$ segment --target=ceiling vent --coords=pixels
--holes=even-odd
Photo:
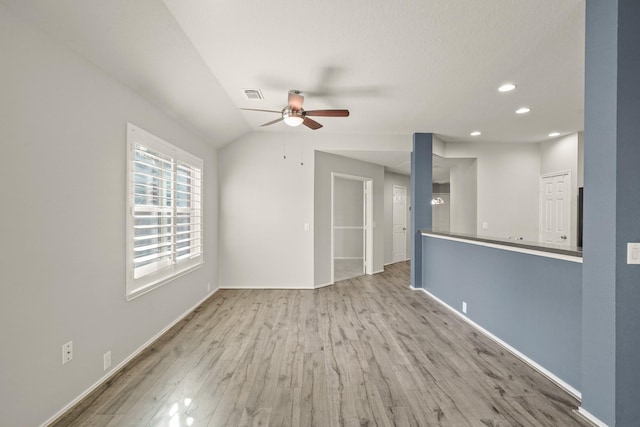
[[[259,89],[243,89],[243,92],[246,98],[250,100],[260,100],[264,99],[263,95]]]

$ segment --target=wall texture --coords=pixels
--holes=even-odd
[[[208,144],[148,102],[69,50],[27,24],[0,4],[0,51],[3,57],[0,72],[0,134],[5,162],[0,171],[0,192],[2,196],[0,264],[3,296],[0,300],[0,412],[2,425],[35,426],[46,421],[103,377],[103,354],[110,350],[114,367],[206,296],[208,282],[214,290],[217,285],[217,153]],[[125,198],[126,125],[127,120],[204,159],[205,165],[205,263],[203,267],[130,302],[125,301]],[[61,365],[61,344],[71,340],[74,346],[74,359],[66,365]]]

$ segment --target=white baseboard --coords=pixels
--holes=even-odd
[[[192,312],[220,289],[221,288],[216,288],[194,305],[169,324],[126,358],[90,387],[42,424],[41,427],[44,427],[49,425],[55,421],[80,402],[96,389],[115,375],[131,361],[145,350],[170,329]]]
[[[470,319],[434,295],[422,288],[409,287],[414,290],[422,291],[431,298],[438,302],[448,309],[454,314],[472,326],[480,332],[498,344],[549,379],[555,383],[564,390],[576,398],[581,401],[581,392],[524,354]]]
[[[595,425],[595,426],[600,427],[608,427],[608,425],[600,420],[588,411],[586,410],[585,410],[581,405],[576,412],[587,420]]]
[[[373,272],[372,271],[372,275],[375,274],[383,273],[384,272],[384,268]]]
[[[322,284],[318,285],[316,285],[315,284],[314,289],[317,289],[333,285],[335,284],[333,282],[329,282],[327,283]]]
[[[247,290],[245,289],[254,290],[314,290],[314,285],[304,287],[300,286],[289,287],[269,285],[253,286],[255,285],[247,286],[236,286],[230,285],[220,286],[219,290],[220,289],[231,290]],[[325,284],[321,286],[326,286]]]
[[[394,261],[384,264],[385,267],[391,265],[402,262],[410,261],[410,258],[406,258],[406,259],[398,261]]]

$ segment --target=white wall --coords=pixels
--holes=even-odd
[[[583,187],[584,185],[584,132],[579,132],[578,135],[578,188]]]
[[[249,134],[219,150],[220,215],[219,220],[220,286],[238,288],[264,287],[283,288],[310,288],[327,282],[317,282],[314,277],[314,234],[318,233],[318,214],[314,210],[314,150],[368,150],[372,145],[383,151],[411,150],[411,136],[365,135],[333,135],[320,130],[312,131],[304,127],[289,128],[282,124],[282,130]],[[330,245],[322,265],[322,280],[330,281]],[[304,223],[309,223],[310,232],[304,230]],[[381,251],[379,259],[381,270],[383,257]],[[325,205],[330,208],[330,195]],[[330,220],[330,215],[322,218]]]
[[[468,143],[464,142],[447,142],[444,157],[455,158],[477,158],[477,234],[491,237],[506,238],[511,236],[522,237],[526,240],[538,241],[538,185],[540,166],[539,144]],[[452,184],[452,209],[454,209],[454,189]],[[483,229],[482,224],[486,222],[489,228]],[[454,227],[454,221],[452,217],[452,231],[456,231]]]
[[[460,163],[451,169],[451,231],[503,238],[512,236],[522,237],[526,240],[538,241],[539,215],[539,181],[541,175],[562,171],[570,171],[572,178],[572,210],[571,215],[574,232],[571,237],[571,245],[576,245],[577,209],[577,195],[582,179],[581,134],[571,134],[554,140],[525,144],[477,143],[447,142],[438,150],[448,158],[476,158],[464,163]],[[489,228],[484,230],[482,226],[485,221]]]
[[[114,367],[206,296],[207,283],[216,288],[217,266],[217,153],[210,146],[145,100],[19,18],[0,3],[0,51],[3,55],[0,70],[0,137],[4,161],[0,173],[0,193],[2,197],[0,263],[2,294],[0,303],[0,424],[10,426],[35,426],[43,423],[103,377],[103,354],[111,349]],[[203,158],[205,162],[205,266],[130,302],[125,300],[125,197],[126,124],[127,120]],[[74,359],[66,365],[61,365],[61,345],[70,340],[74,343]]]
[[[220,196],[219,238],[220,264],[219,278],[221,287],[228,288],[313,288],[313,150],[307,149],[302,140],[293,138],[280,140],[277,135],[270,138],[257,132],[221,149],[219,161]],[[309,224],[309,231],[305,231],[304,224]],[[286,150],[287,159],[283,158]]]
[[[391,172],[385,171],[384,180],[384,265],[389,264],[393,262],[393,185],[406,186],[407,192],[406,207],[407,215],[406,222],[407,226],[405,254],[408,260],[411,256],[410,244],[412,235],[411,228],[410,213],[411,199],[410,176],[403,175]]]
[[[577,133],[564,136],[553,140],[540,142],[540,174],[541,176],[558,172],[564,172],[569,171],[571,175],[571,214],[570,212],[571,230],[569,244],[576,247],[577,241],[577,226],[578,198],[579,164],[579,138]]]
[[[478,190],[477,163],[477,159],[465,159],[458,162],[450,171],[450,231],[459,233],[476,235],[478,229],[477,224],[478,200],[477,196]]]
[[[450,231],[451,214],[450,209],[451,206],[450,193],[433,193],[433,198],[439,198],[443,200],[443,204],[432,205],[432,231],[449,233]]]

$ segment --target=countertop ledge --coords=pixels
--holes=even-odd
[[[466,240],[491,244],[507,246],[531,250],[551,253],[582,258],[582,248],[570,247],[560,245],[509,239],[504,239],[487,237],[467,234],[457,233],[437,232],[429,230],[419,230],[423,236],[430,236],[446,238]]]

